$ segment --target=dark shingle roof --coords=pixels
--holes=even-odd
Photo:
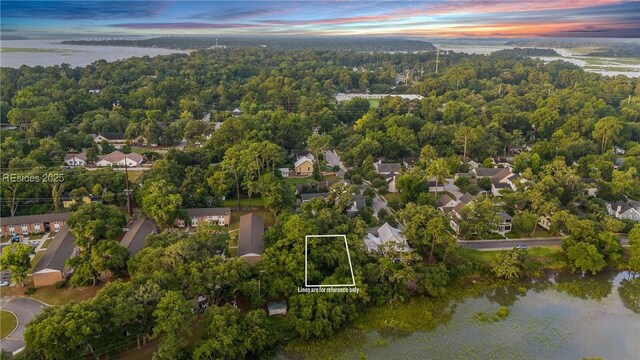
[[[151,234],[156,230],[156,226],[154,221],[147,217],[143,217],[135,221],[121,241],[121,245],[127,248],[132,257],[143,248],[146,244],[146,240],[147,236]]]
[[[45,252],[33,270],[33,274],[43,270],[48,269],[63,271],[65,267],[66,260],[70,258],[73,254],[75,246],[73,235],[67,226],[63,226],[53,239]]]
[[[224,207],[226,208],[193,208],[185,209],[186,213],[191,217],[215,216],[230,215],[232,209]]]
[[[491,177],[497,174],[503,170],[505,168],[485,168],[479,167],[472,170],[476,175],[478,177]]]
[[[240,220],[238,239],[237,255],[240,257],[249,254],[261,254],[264,250],[264,242],[262,237],[264,232],[264,222],[261,216],[254,213],[250,213],[241,217]]]
[[[471,202],[475,197],[472,195],[468,193],[464,193],[458,200],[462,203],[467,204]]]
[[[377,172],[379,173],[383,173],[396,172],[396,173],[400,172],[401,168],[401,164],[399,163],[376,163],[375,166]]]
[[[36,215],[15,216],[11,217],[4,217],[0,218],[0,225],[16,225],[38,223],[66,221],[71,213],[67,212],[65,213],[52,213]]]
[[[125,134],[126,133],[112,132],[108,132],[106,133],[99,133],[99,135],[109,140],[122,140],[126,139]]]
[[[439,198],[436,204],[437,204],[438,207],[441,207],[453,200],[449,195],[445,194]]]

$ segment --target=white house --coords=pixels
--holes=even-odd
[[[390,250],[398,252],[405,252],[411,250],[405,238],[400,230],[391,226],[387,223],[386,223],[376,230],[372,229],[363,240],[366,248],[367,253],[372,251],[385,253]]]
[[[69,166],[85,166],[87,163],[86,153],[82,152],[83,153],[75,154],[66,154],[64,160],[66,165]]]
[[[617,201],[613,203],[607,203],[607,209],[610,215],[618,219],[623,219],[635,221],[640,221],[640,203],[634,201],[635,206],[623,201]]]
[[[144,158],[139,154],[135,153],[125,154],[117,150],[109,154],[101,157],[100,157],[96,163],[97,166],[102,167],[124,167],[125,165],[129,167],[136,167],[140,165],[144,162]]]

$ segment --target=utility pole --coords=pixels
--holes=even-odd
[[[125,156],[125,177],[126,189],[125,191],[127,199],[127,211],[130,216],[132,216],[132,208],[131,195],[131,191],[129,187],[128,170],[128,161],[126,153]]]
[[[501,96],[502,84],[502,82],[499,87],[499,91],[498,96],[499,98]]]
[[[420,75],[422,79],[424,72],[424,66],[421,66],[421,70]]]
[[[439,49],[437,50],[436,63],[435,74],[438,74],[439,58]]]
[[[630,105],[631,101],[631,93],[628,97],[628,102]]]

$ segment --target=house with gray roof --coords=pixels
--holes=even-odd
[[[379,174],[383,175],[387,175],[391,173],[399,173],[401,170],[401,164],[399,163],[382,163],[382,160],[379,160],[373,164],[375,171]]]
[[[67,278],[71,271],[66,265],[66,261],[76,255],[77,251],[75,247],[74,238],[70,230],[67,226],[63,226],[50,243],[45,252],[33,269],[32,276],[34,287],[50,286]]]
[[[377,252],[386,253],[390,251],[401,252],[405,252],[411,250],[402,232],[398,229],[385,222],[382,226],[377,229],[371,229],[367,232],[367,236],[363,240],[367,252]]]
[[[124,236],[121,241],[121,245],[128,249],[130,256],[134,255],[144,248],[147,242],[147,238],[148,236],[157,232],[157,228],[155,222],[151,219],[147,217],[141,217],[133,222]]]
[[[607,210],[610,215],[618,219],[630,220],[638,222],[640,221],[640,208],[637,208],[626,202],[621,200],[615,202],[606,204]]]
[[[229,226],[231,219],[231,208],[226,207],[224,208],[194,208],[184,209],[190,221],[190,226],[195,227],[203,223],[213,223],[222,226]],[[175,226],[180,227],[184,227],[187,225],[183,219],[176,219]]]
[[[264,250],[264,243],[263,239],[264,227],[264,221],[261,216],[255,213],[251,213],[241,217],[240,220],[238,233],[237,252],[237,256],[244,259],[251,264],[253,264],[261,259],[261,256]]]

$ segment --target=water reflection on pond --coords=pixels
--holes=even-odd
[[[608,359],[640,359],[640,278],[629,272],[604,272],[596,276],[582,276],[566,273],[553,273],[544,278],[495,288],[456,300],[445,301],[439,306],[432,306],[428,321],[436,320],[437,325],[426,331],[373,331],[354,336],[356,343],[337,354],[333,353],[331,358],[404,359],[579,359],[593,357]],[[493,321],[477,321],[478,312],[493,315],[501,306],[509,307],[509,315],[504,319]],[[420,312],[420,306],[416,305],[416,311]]]

